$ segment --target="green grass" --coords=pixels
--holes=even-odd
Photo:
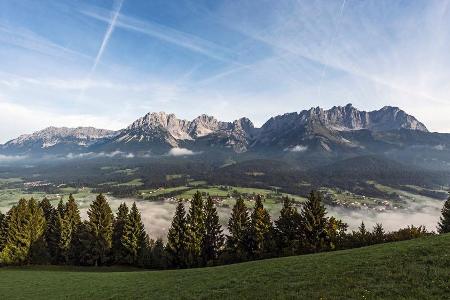
[[[276,259],[210,268],[167,271],[142,271],[114,268],[34,267],[0,269],[0,293],[3,299],[59,299],[63,298],[80,299],[140,299],[261,299],[437,299],[445,299],[450,293],[450,235],[443,235],[402,242],[373,246],[359,249]]]
[[[175,179],[179,179],[185,177],[185,175],[183,174],[169,174],[171,175],[166,175],[166,181],[170,181]]]
[[[201,193],[206,193],[212,196],[223,197],[225,197],[231,192],[227,190],[223,190],[217,187],[209,187],[207,188],[195,188],[188,190],[177,196],[178,198],[187,199],[191,199],[196,192],[198,191]]]
[[[117,184],[117,186],[142,186],[143,184],[142,180],[139,178],[135,178],[137,179],[134,179],[128,182]]]
[[[181,192],[187,190],[191,189],[190,188],[185,186],[181,186],[177,187],[167,188],[154,189],[140,190],[141,193],[143,198],[145,199],[147,197],[157,197],[161,196],[174,192]]]
[[[207,182],[206,181],[194,180],[193,181],[189,181],[188,185],[191,186],[195,186],[193,187],[198,186],[207,185]]]
[[[0,178],[0,185],[5,184],[15,183],[19,183],[23,182],[23,179],[21,178]]]

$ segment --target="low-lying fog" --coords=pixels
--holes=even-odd
[[[382,223],[386,231],[396,230],[411,225],[425,225],[428,230],[435,231],[440,217],[443,201],[428,199],[430,200],[417,202],[408,202],[408,208],[404,209],[388,210],[381,212],[369,209],[353,209],[338,207],[327,206],[327,211],[329,216],[334,216],[349,224],[349,230],[356,230],[363,220],[367,228],[371,228],[377,223]],[[134,201],[141,212],[143,221],[147,231],[151,238],[165,238],[175,210],[176,202],[167,200],[161,201],[150,201],[127,198],[123,199],[107,196],[109,203],[114,214],[116,214],[119,205],[124,201],[130,208]],[[79,205],[82,218],[87,218],[87,211],[91,203],[95,199],[95,195],[91,194],[85,197],[75,197]],[[225,231],[231,211],[231,207],[218,206],[218,211],[220,219]],[[274,221],[278,217],[281,204],[271,207],[270,212]],[[1,203],[0,210],[5,213],[15,203],[7,202]],[[51,204],[56,205],[58,201],[54,200]],[[186,211],[188,211],[188,204],[186,204]]]
[[[366,209],[362,209],[358,210],[327,206],[327,211],[329,216],[334,216],[349,224],[349,230],[356,230],[363,220],[367,228],[372,228],[377,223],[382,223],[386,231],[396,230],[411,225],[419,226],[424,225],[429,230],[435,231],[441,212],[443,201],[431,200],[424,203],[418,204],[414,203],[410,203],[409,208],[405,209],[390,210],[382,212]],[[108,197],[109,202],[114,213],[116,212],[119,205],[123,202],[130,206],[135,200],[141,213],[147,231],[152,238],[165,238],[175,210],[176,202],[166,200],[164,201],[147,201],[131,199],[120,199]],[[218,206],[220,220],[225,229],[227,223],[231,212],[231,208]],[[90,202],[80,203],[82,217],[87,217],[86,213]],[[272,211],[272,219],[278,218],[279,212],[281,205]],[[185,210],[188,211],[188,205]]]

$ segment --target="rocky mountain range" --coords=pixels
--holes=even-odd
[[[387,153],[416,147],[429,149],[433,151],[443,151],[450,148],[450,135],[429,132],[425,126],[414,117],[396,107],[387,106],[375,111],[361,111],[349,104],[345,106],[336,106],[326,110],[319,107],[272,117],[260,128],[255,127],[249,119],[243,118],[230,122],[222,122],[211,116],[202,115],[191,121],[179,119],[173,114],[160,113],[148,113],[122,130],[113,131],[88,127],[70,128],[58,128],[52,127],[30,134],[21,136],[0,146],[0,153],[4,155],[24,155],[35,156],[47,154],[58,155],[66,155],[70,153],[104,153],[119,151],[136,154],[142,153],[163,154],[169,153],[173,148],[187,149],[191,153],[205,152],[211,149],[233,153],[264,153],[274,155],[313,155],[322,154],[326,155]]]

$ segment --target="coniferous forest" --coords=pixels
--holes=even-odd
[[[202,267],[275,257],[306,254],[367,246],[374,244],[411,239],[433,234],[422,227],[411,226],[392,232],[385,232],[381,223],[369,229],[362,222],[358,230],[349,232],[347,224],[340,220],[328,216],[319,192],[312,191],[299,211],[289,198],[285,198],[279,218],[273,221],[264,206],[264,200],[261,196],[256,197],[253,209],[248,209],[242,199],[237,199],[231,213],[226,231],[221,226],[214,202],[211,197],[204,198],[198,191],[189,204],[185,202],[178,202],[165,243],[162,239],[153,239],[147,235],[138,209],[135,203],[130,207],[123,203],[114,215],[104,194],[99,194],[89,207],[87,220],[82,221],[76,201],[71,195],[65,204],[62,200],[54,208],[46,198],[40,201],[22,199],[5,214],[0,214],[0,265],[52,264],[59,265],[101,266],[117,265],[131,266],[154,269]],[[450,233],[450,197],[442,208],[442,216],[438,225],[438,233]]]

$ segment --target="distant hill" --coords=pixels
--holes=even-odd
[[[384,244],[357,249],[300,256],[272,259],[218,267],[168,271],[145,271],[134,269],[55,267],[49,266],[13,268],[0,268],[0,293],[6,299],[32,298],[53,299],[69,298],[84,299],[88,298],[103,299],[109,298],[196,299],[382,299],[447,299],[450,292],[448,271],[450,260],[448,253],[450,246],[450,234],[400,242]]]

